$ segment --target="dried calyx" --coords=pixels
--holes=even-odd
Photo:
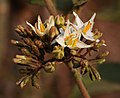
[[[21,52],[21,54],[16,56],[13,60],[17,64],[22,66],[19,73],[24,75],[17,83],[17,85],[19,85],[23,88],[30,80],[32,85],[38,88],[39,87],[37,83],[36,84],[36,79],[38,79],[38,76],[41,69],[46,70],[44,71],[50,73],[55,71],[57,62],[61,62],[67,64],[65,65],[72,64],[72,68],[76,68],[79,69],[80,74],[83,75],[87,73],[88,72],[91,79],[92,80],[100,80],[101,78],[99,72],[92,65],[104,63],[105,59],[105,58],[109,53],[110,52],[106,51],[102,53],[101,54],[97,53],[102,46],[106,46],[105,41],[103,40],[99,40],[102,35],[102,33],[97,30],[93,31],[92,30],[96,13],[94,13],[90,20],[84,23],[82,21],[74,11],[73,14],[75,17],[75,22],[73,23],[69,20],[65,21],[64,17],[59,15],[55,17],[51,16],[43,23],[40,17],[41,16],[38,16],[38,20],[35,24],[35,26],[32,26],[29,22],[25,22],[28,24],[29,28],[25,28],[19,25],[16,30],[17,34],[21,37],[21,41],[11,40],[12,44],[13,44],[18,47],[18,48]],[[49,54],[51,58],[47,60],[45,60],[45,54]],[[94,51],[95,53],[96,51],[96,57],[92,55]]]

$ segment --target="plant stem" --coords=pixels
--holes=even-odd
[[[78,86],[84,98],[90,98],[90,95],[89,95],[87,90],[84,85],[82,81],[80,71],[76,69],[73,68],[73,64],[71,60],[70,62],[65,62],[65,65],[66,63],[68,68],[69,68],[73,75],[76,83]]]
[[[52,1],[53,0],[44,0],[48,9],[48,10],[50,13],[51,14],[55,16],[57,15],[57,11]]]

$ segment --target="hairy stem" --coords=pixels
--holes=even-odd
[[[48,10],[50,13],[51,14],[55,16],[57,15],[57,11],[52,1],[53,0],[44,0],[48,9]]]
[[[67,62],[64,63],[67,64],[68,69],[69,68],[73,75],[76,83],[78,86],[84,98],[90,98],[90,95],[89,95],[87,90],[84,85],[81,79],[81,75],[79,70],[73,68],[73,64],[71,60],[70,62],[65,63]]]

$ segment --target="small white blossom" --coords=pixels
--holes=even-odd
[[[84,23],[82,21],[79,17],[74,11],[73,14],[75,17],[75,24],[73,24],[74,26],[78,31],[79,32],[80,32],[85,39],[92,41],[97,41],[99,40],[94,38],[94,34],[93,34],[92,30],[94,23],[94,19],[96,15],[96,13],[94,13],[90,20]]]
[[[75,48],[87,48],[92,47],[92,45],[88,45],[83,42],[79,40],[79,32],[78,34],[74,28],[71,27],[73,26],[70,26],[70,23],[68,19],[67,24],[65,31],[61,29],[60,32],[61,30],[61,34],[57,36],[58,37],[54,40],[53,41],[51,44],[54,44],[56,42],[62,46],[64,47]]]
[[[30,23],[26,21],[27,25],[29,25],[32,29],[38,36],[42,36],[49,32],[50,28],[55,25],[54,18],[53,16],[50,16],[48,20],[46,20],[46,23],[47,27],[43,26],[45,25],[43,24],[41,19],[39,15],[38,17],[38,20],[36,24],[35,22],[35,26],[31,25]]]

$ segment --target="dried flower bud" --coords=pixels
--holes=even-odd
[[[106,45],[105,44],[105,40],[101,40],[100,42],[96,43],[95,44],[92,48],[94,49],[92,50],[95,50],[99,48],[104,45],[105,47]]]
[[[81,60],[80,64],[85,67],[86,66],[88,66],[88,60]]]
[[[24,29],[28,36],[26,37],[30,36],[31,38],[33,35],[32,31],[29,31],[31,30],[27,28],[25,29]]]
[[[102,38],[103,33],[99,32],[97,29],[92,33],[94,33],[94,37],[96,40],[100,38],[101,36]]]
[[[37,76],[32,76],[31,78],[31,82],[32,86],[36,87],[38,90],[40,87],[41,86],[37,83],[35,77]]]
[[[30,46],[34,45],[34,42],[29,38],[23,38],[24,42],[28,45]]]
[[[105,62],[107,60],[103,58],[102,59],[98,59],[96,60],[97,64],[101,64]]]
[[[86,67],[83,67],[83,69],[82,67],[80,71],[82,75],[85,75],[88,71]]]
[[[101,78],[99,73],[91,64],[89,67],[89,75],[92,81],[93,79],[93,81],[96,80],[101,80]]]
[[[52,52],[53,56],[57,59],[62,59],[64,56],[64,48],[59,46],[55,46]]]
[[[32,50],[35,56],[36,55],[38,57],[40,57],[40,52],[37,46],[36,45],[32,45]]]
[[[77,54],[76,50],[72,50],[74,49],[70,50],[70,53],[73,55],[77,55]]]
[[[102,53],[97,56],[96,59],[100,59],[106,57],[109,53],[109,51],[106,51]]]
[[[21,78],[16,84],[22,88],[25,86],[26,86],[26,85],[30,80],[31,76],[25,76]]]
[[[49,35],[51,40],[59,34],[59,33],[56,27],[54,26],[52,26],[49,32]]]
[[[46,72],[51,73],[55,71],[55,62],[49,62],[45,64],[44,69]]]
[[[35,39],[34,41],[35,45],[39,48],[43,48],[43,43],[39,40]]]
[[[32,54],[29,50],[25,48],[21,48],[21,51],[24,55],[34,57],[32,58],[36,58],[36,56]]]
[[[19,35],[23,37],[27,37],[27,33],[24,28],[25,27],[23,27],[19,25],[18,25],[16,29],[16,31]]]
[[[25,47],[28,46],[24,43],[19,41],[13,40],[11,40],[11,43],[19,47]]]
[[[40,66],[38,61],[30,57],[29,57],[22,55],[16,55],[16,58],[13,59],[14,63],[20,64],[23,65],[27,65],[34,68],[38,68]]]

